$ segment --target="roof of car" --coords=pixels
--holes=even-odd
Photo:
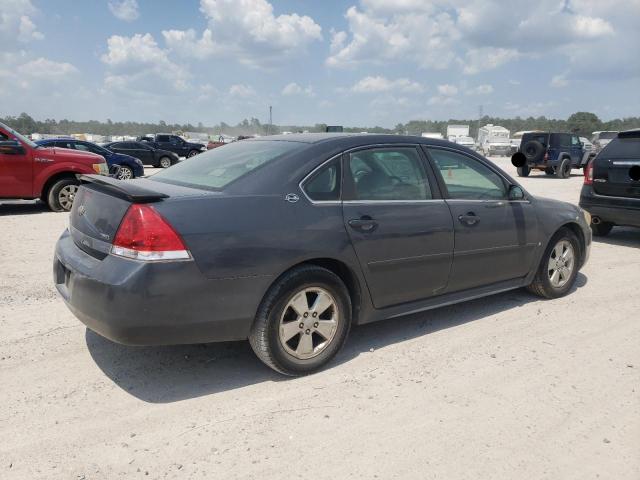
[[[244,140],[242,141],[286,141],[312,144],[327,143],[335,141],[363,144],[390,143],[416,143],[438,145],[455,144],[446,140],[418,136],[385,134],[355,133],[338,133],[329,132],[325,133],[307,133],[280,135],[275,135]]]

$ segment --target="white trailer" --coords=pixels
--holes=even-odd
[[[507,129],[501,126],[496,126],[492,124],[487,124],[479,129],[478,134],[478,144],[482,153],[487,156],[498,155],[509,156],[511,152],[510,133]]]
[[[437,132],[424,132],[420,135],[423,137],[428,138],[443,139],[443,135],[441,133]]]
[[[447,128],[446,135],[448,140],[453,142],[458,137],[469,137],[469,125],[448,125]]]

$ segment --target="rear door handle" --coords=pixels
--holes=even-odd
[[[352,219],[348,221],[349,226],[355,230],[365,233],[373,232],[377,228],[378,224],[375,220],[368,216],[364,216],[359,219]]]
[[[458,216],[458,220],[462,223],[466,225],[471,226],[477,224],[480,220],[480,218],[473,212],[468,212],[467,214]]]

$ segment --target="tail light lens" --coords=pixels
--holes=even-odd
[[[589,161],[585,167],[584,172],[584,185],[592,185],[593,183],[593,160]]]
[[[173,228],[152,206],[144,204],[132,204],[127,211],[117,231],[111,250],[112,254],[132,259],[147,261],[185,260],[191,258],[190,254],[180,236]]]

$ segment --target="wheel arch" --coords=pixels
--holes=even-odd
[[[63,171],[55,174],[48,178],[44,184],[41,190],[39,197],[41,200],[46,202],[47,197],[52,186],[58,181],[64,178],[76,179],[76,172]]]

